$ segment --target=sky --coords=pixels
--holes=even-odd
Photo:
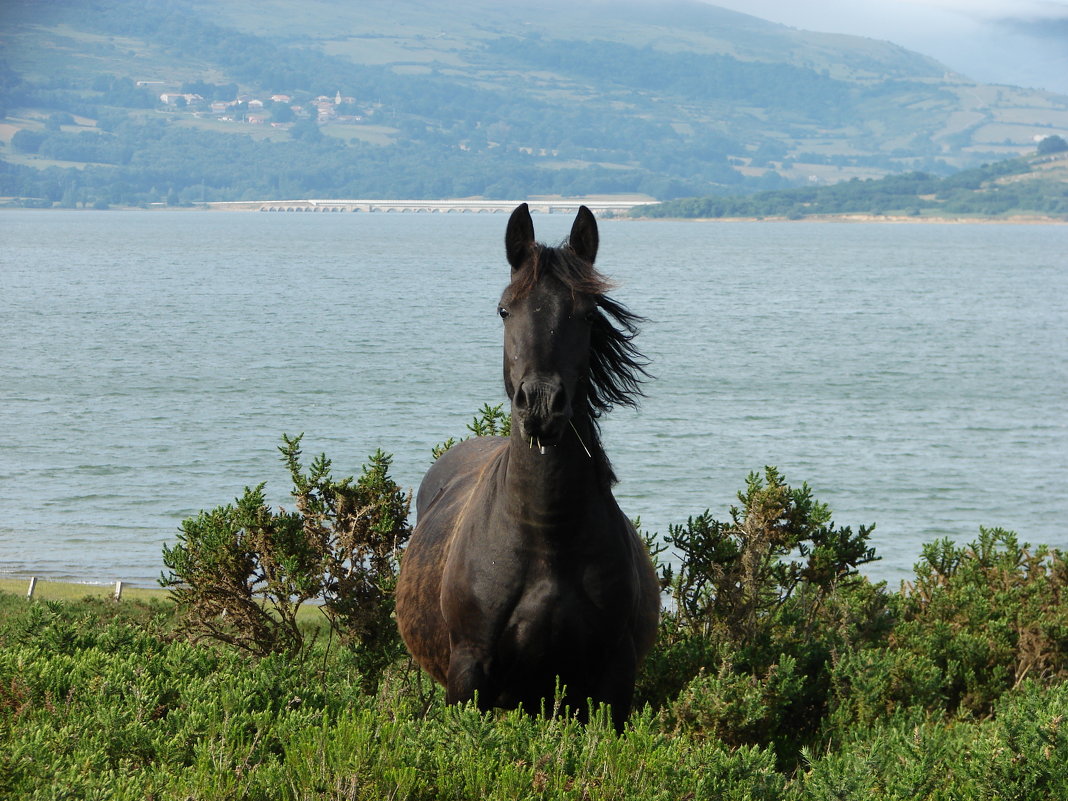
[[[886,40],[935,58],[956,71],[981,82],[1002,83],[1045,89],[1068,95],[1068,0],[705,0],[709,3],[806,30],[851,34]]]

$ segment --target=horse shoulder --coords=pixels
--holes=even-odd
[[[428,540],[436,543],[435,567],[439,582],[437,599],[450,634],[459,634],[464,630],[483,631],[510,601],[517,583],[514,563],[507,539],[498,536],[494,518],[496,486],[508,446],[507,437],[476,437],[459,443],[448,450],[427,473],[420,487],[417,503],[418,522],[409,548],[424,546]]]
[[[453,446],[431,466],[420,485],[416,500],[417,524],[402,557],[397,589],[397,622],[404,640],[417,660],[443,683],[448,665],[448,637],[443,605],[444,586],[443,578],[455,533],[456,523],[484,466],[503,445],[503,438],[474,438]]]
[[[420,484],[416,499],[417,516],[419,520],[441,497],[456,497],[473,488],[480,474],[507,446],[507,437],[475,437],[457,443],[442,454],[426,473]]]

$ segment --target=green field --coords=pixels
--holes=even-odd
[[[33,598],[37,600],[68,601],[75,601],[90,597],[95,598],[112,598],[115,590],[114,584],[86,584],[38,579],[35,585]],[[144,601],[152,599],[159,600],[167,599],[168,594],[165,590],[158,588],[143,588],[124,585],[122,589],[122,599]],[[29,586],[29,578],[0,578],[0,591],[14,596],[26,596]]]

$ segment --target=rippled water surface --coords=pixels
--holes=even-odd
[[[152,584],[162,568],[160,553],[185,516],[232,500],[246,486],[267,480],[269,497],[284,504],[289,486],[276,449],[281,433],[305,433],[305,453],[327,452],[339,473],[354,473],[376,447],[394,453],[394,476],[406,486],[417,486],[434,444],[458,434],[483,402],[503,402],[496,300],[507,279],[501,215],[5,212],[0,215],[0,573]],[[618,410],[605,422],[605,442],[621,480],[616,492],[626,512],[659,532],[707,508],[723,518],[750,470],[776,464],[792,484],[807,481],[843,525],[877,522],[873,543],[884,559],[866,572],[895,582],[909,574],[922,543],[943,536],[970,541],[981,525],[1013,528],[1026,540],[1068,548],[1064,514],[1068,483],[1068,226],[639,222],[603,220],[600,268],[618,281],[615,296],[649,319],[640,338],[655,376],[640,411]],[[567,235],[569,216],[534,216],[539,238],[555,243]]]

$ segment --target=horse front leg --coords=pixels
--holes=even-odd
[[[464,645],[453,645],[450,651],[450,656],[446,687],[446,701],[450,704],[464,703],[475,699],[480,711],[489,711],[495,704],[497,693],[493,690],[489,673],[489,659],[478,649]]]
[[[612,721],[617,734],[621,734],[631,711],[637,674],[638,660],[632,638],[628,636],[616,652],[614,658],[606,665],[597,687],[595,700],[609,705]]]

